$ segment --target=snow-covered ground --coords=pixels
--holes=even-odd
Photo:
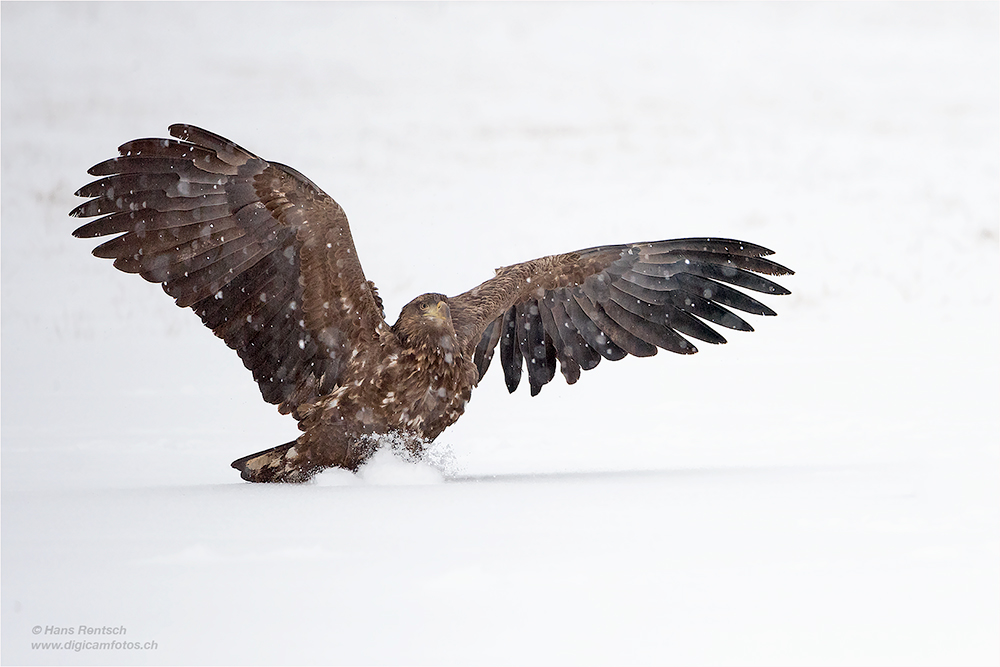
[[[1000,11],[997,4],[40,4],[2,5],[2,659],[5,664],[502,664],[967,665],[1000,663],[1000,289]],[[497,366],[487,375],[464,416],[435,446],[436,467],[380,455],[357,476],[334,470],[303,486],[256,486],[241,482],[229,461],[296,436],[295,424],[264,402],[237,356],[153,286],[90,256],[94,242],[71,238],[73,191],[89,180],[85,170],[130,138],[162,135],[172,121],[199,124],[308,175],[346,207],[367,275],[379,284],[390,316],[420,291],[460,292],[516,261],[597,244],[702,235],[730,236],[766,245],[798,273],[783,280],[794,295],[767,300],[780,314],[690,358],[670,355],[603,363],[570,388],[558,378],[537,397],[507,395]],[[110,638],[80,635],[79,626],[126,628],[112,639],[156,643],[155,650],[32,649],[33,642]]]

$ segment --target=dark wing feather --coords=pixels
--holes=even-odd
[[[504,313],[500,323],[501,335],[499,340],[501,361],[505,376],[505,381],[509,391],[513,392],[517,387],[521,378],[523,357],[518,343],[516,330],[517,324],[516,310],[512,307]],[[454,310],[453,315],[454,322]]]
[[[237,352],[256,378],[264,398],[285,413],[332,390],[339,382],[348,363],[359,353],[373,344],[385,321],[373,284],[366,282],[342,208],[307,178],[287,166],[263,160],[222,137],[189,125],[172,125],[169,132],[178,139],[139,139],[120,146],[120,156],[95,165],[88,173],[104,177],[81,188],[76,195],[93,198],[72,211],[74,217],[104,216],[75,230],[75,237],[119,235],[94,249],[95,256],[114,259],[117,269],[160,283],[180,307],[191,307],[207,326]]]
[[[568,254],[551,256],[496,270],[497,276],[470,291],[449,300],[455,327],[464,348],[474,347],[481,378],[499,341],[507,388],[514,392],[521,378],[522,365],[526,363],[532,396],[553,378],[556,362],[570,385],[603,358],[616,361],[627,355],[652,356],[660,348],[687,355],[698,351],[687,337],[715,344],[727,342],[710,324],[748,332],[753,328],[728,308],[760,315],[775,315],[772,309],[730,285],[766,294],[789,294],[788,290],[759,274],[784,275],[793,271],[765,258],[773,252],[760,246],[728,239],[692,238],[591,248]]]

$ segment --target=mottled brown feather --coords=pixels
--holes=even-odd
[[[684,335],[717,345],[727,341],[704,321],[736,330],[753,331],[751,326],[723,306],[756,314],[773,315],[773,310],[727,284],[769,294],[788,294],[785,288],[756,274],[783,275],[792,271],[764,257],[774,253],[761,246],[728,239],[693,238],[598,247],[561,255],[555,255],[499,269],[496,276],[464,294],[449,299],[456,328],[463,346],[475,348],[480,358],[488,358],[496,341],[483,339],[488,323],[524,320],[524,308],[537,309],[530,322],[540,324],[544,331],[545,353],[532,358],[526,351],[539,349],[540,334],[535,330],[530,346],[521,330],[521,345],[505,349],[501,338],[501,359],[508,389],[513,392],[519,384],[522,364],[527,365],[532,396],[552,378],[551,366],[556,358],[567,382],[577,381],[580,371],[595,367],[602,356],[613,361],[626,355],[651,356],[661,349],[688,355],[698,350]]]
[[[173,125],[169,132],[178,139],[141,139],[122,144],[119,157],[96,164],[89,172],[103,177],[79,189],[79,196],[94,197],[71,212],[76,217],[104,216],[77,229],[75,236],[88,237],[122,234],[96,248],[96,256],[114,259],[116,267],[161,284],[181,307],[191,307],[209,327],[240,355],[260,386],[263,397],[285,413],[334,389],[349,359],[360,350],[371,348],[385,322],[373,286],[365,279],[342,207],[294,169],[265,161],[218,135],[187,125]]]

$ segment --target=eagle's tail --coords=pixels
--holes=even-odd
[[[297,441],[293,441],[243,457],[233,462],[231,466],[241,472],[241,476],[244,480],[252,482],[278,482],[301,483],[309,480],[316,471],[305,467],[295,448]]]

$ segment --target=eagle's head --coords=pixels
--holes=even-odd
[[[397,321],[391,329],[408,344],[426,344],[439,345],[442,338],[454,340],[455,336],[448,300],[444,294],[428,293],[417,297],[404,306]]]

